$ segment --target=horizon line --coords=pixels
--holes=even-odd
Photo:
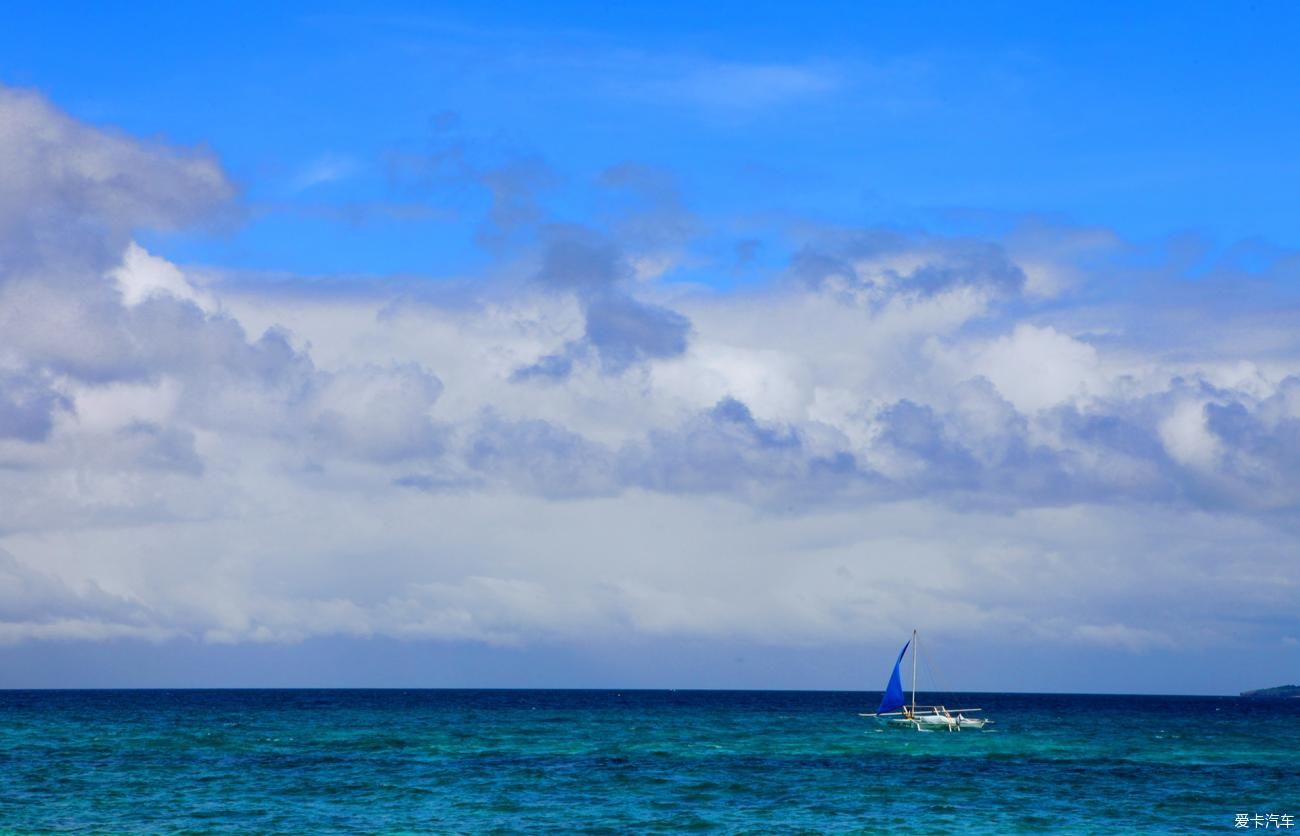
[[[112,692],[187,691],[200,692],[223,691],[438,691],[455,692],[488,691],[501,692],[540,692],[667,693],[684,692],[707,693],[757,693],[856,694],[881,694],[881,689],[848,690],[844,689],[767,688],[650,687],[568,687],[486,686],[157,686],[95,686],[87,687],[69,686],[35,687],[0,686],[0,693],[25,692]],[[1245,693],[1277,687],[1296,687],[1283,685],[1243,691],[1236,694],[1086,691],[1082,692],[1040,691],[927,690],[927,694],[1013,696],[1077,696],[1144,697],[1244,698]]]

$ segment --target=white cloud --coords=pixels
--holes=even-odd
[[[131,242],[127,248],[121,264],[109,272],[109,276],[116,282],[126,305],[134,307],[150,297],[161,295],[194,303],[206,313],[213,313],[217,309],[210,295],[192,286],[186,278],[183,272],[170,262],[149,253],[135,242]]]
[[[290,186],[293,191],[304,191],[316,186],[327,184],[346,179],[356,174],[362,168],[357,161],[349,156],[333,153],[326,153],[317,157],[302,168],[292,180]]]
[[[683,101],[709,109],[740,110],[766,108],[825,94],[834,90],[841,84],[838,74],[830,67],[771,64],[709,63],[692,69],[681,76],[652,82],[646,85],[647,92],[672,100]]]
[[[117,258],[126,243],[125,235],[136,224],[168,229],[194,222],[232,197],[235,191],[210,153],[150,143],[86,125],[56,110],[38,94],[0,87],[0,234],[6,248],[6,269],[10,272],[87,262],[91,258]]]
[[[1221,445],[1206,425],[1204,412],[1205,402],[1194,398],[1178,402],[1172,412],[1159,425],[1160,436],[1169,454],[1179,462],[1203,471],[1212,471],[1217,464],[1221,455]]]
[[[378,289],[336,293],[194,276],[129,240],[131,227],[179,224],[219,210],[233,190],[209,156],[142,143],[76,123],[33,96],[1,93],[0,178],[42,211],[28,215],[0,197],[0,237],[24,255],[0,273],[0,537],[10,555],[0,565],[0,640],[188,636],[212,642],[293,641],[320,635],[419,637],[507,644],[645,635],[694,636],[789,644],[888,638],[909,624],[1006,643],[1100,644],[1135,651],[1243,640],[1253,622],[1215,614],[1247,610],[1264,625],[1290,619],[1300,575],[1289,548],[1300,495],[1300,347],[1274,338],[1265,357],[1224,355],[1234,323],[1197,320],[1176,353],[1151,350],[1121,321],[1101,340],[1056,308],[1025,315],[1002,300],[1045,291],[1000,244],[868,233],[801,254],[788,283],[724,295],[633,280],[633,258],[597,235],[541,259],[541,270],[480,285],[451,301]],[[518,375],[548,355],[569,362],[563,374]],[[89,227],[62,223],[71,214],[101,219]]]
[[[973,373],[988,378],[1006,398],[1022,412],[1030,414],[1049,407],[1105,394],[1106,381],[1101,373],[1097,352],[1093,347],[1049,327],[1038,327],[1027,324],[1017,324],[1010,334],[1003,335],[978,348],[971,364]],[[970,345],[958,347],[958,352],[968,356]]]
[[[495,296],[457,307],[363,296],[301,298],[242,289],[226,297],[219,283],[207,289],[225,318],[288,329],[272,361],[232,360],[227,347],[163,367],[155,380],[70,385],[76,415],[60,422],[41,463],[51,480],[27,485],[30,505],[7,510],[11,551],[59,573],[140,602],[157,629],[222,642],[295,640],[320,634],[383,635],[512,644],[535,640],[582,641],[584,635],[700,635],[783,644],[884,636],[910,618],[936,630],[1146,650],[1179,646],[1159,622],[1114,615],[1137,590],[1153,583],[1180,602],[1181,636],[1205,630],[1192,602],[1247,601],[1253,593],[1243,582],[1189,583],[1235,541],[1250,507],[1222,498],[1222,526],[1181,534],[1186,508],[1159,511],[1168,541],[1152,554],[1148,519],[1135,519],[1124,504],[1164,503],[1181,478],[1173,465],[1231,480],[1207,451],[1230,444],[1206,423],[1203,400],[1168,393],[1168,407],[1115,399],[1123,364],[1051,327],[1008,322],[1000,337],[966,336],[961,325],[988,312],[962,289],[877,307],[848,306],[818,291],[773,290],[739,297],[677,296],[699,335],[687,353],[613,378],[593,367],[549,387],[510,382],[520,359],[570,334],[575,311],[547,295]],[[169,470],[140,446],[168,427],[192,435]],[[1275,400],[1245,402],[1272,426],[1291,418],[1293,392],[1274,384]],[[973,500],[1021,510],[1013,516],[957,510]],[[1257,569],[1280,553],[1262,523]],[[1148,465],[1139,482],[1118,464],[1126,455]],[[1098,435],[1090,421],[1126,422],[1117,435]],[[187,474],[177,458],[189,449],[204,471]],[[1297,585],[1293,569],[1277,568],[1272,584]],[[1076,409],[1081,425],[1061,425],[1055,409]],[[79,473],[80,489],[68,494],[59,473]],[[1100,540],[1086,532],[1096,526],[1116,533]]]

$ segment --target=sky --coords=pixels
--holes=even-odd
[[[1000,4],[599,4],[444,4],[42,5],[13,14],[0,32],[0,687],[600,687],[881,689],[898,648],[918,628],[930,687],[959,690],[1226,694],[1300,679],[1300,187],[1295,5],[1147,4],[1138,9]]]

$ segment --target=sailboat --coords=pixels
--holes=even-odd
[[[874,718],[878,723],[891,728],[906,728],[921,731],[960,731],[964,729],[981,729],[992,720],[985,718],[972,718],[965,715],[983,710],[979,708],[964,708],[950,709],[940,705],[918,705],[916,701],[917,636],[915,629],[911,638],[904,646],[897,659],[877,711],[859,715]],[[907,702],[901,683],[900,667],[910,646],[912,650],[912,688],[910,707]]]

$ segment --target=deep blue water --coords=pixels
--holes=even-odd
[[[1229,698],[979,694],[940,698],[948,704],[981,704],[995,721],[990,731],[953,734],[879,730],[856,712],[871,710],[876,694],[802,692],[265,690],[261,691],[0,691],[0,831],[227,831],[231,832],[573,830],[869,831],[990,833],[1027,832],[1233,832],[1236,813],[1300,815],[1300,701],[1258,702]]]

